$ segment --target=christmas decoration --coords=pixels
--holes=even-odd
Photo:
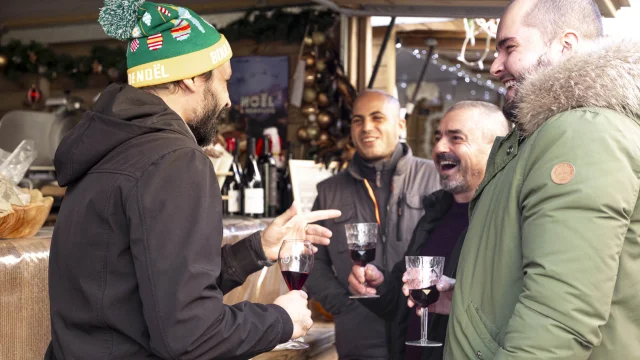
[[[315,57],[315,53],[311,52],[309,52],[302,55],[301,59],[304,60],[307,67],[311,67],[314,66],[316,58]]]
[[[312,34],[312,39],[314,44],[317,45],[321,45],[326,41],[326,37],[324,33],[322,32],[317,31]]]
[[[329,99],[326,93],[319,93],[317,97],[318,106],[322,108],[327,108],[325,107],[329,106]]]
[[[8,62],[7,56],[3,54],[0,54],[0,69],[6,66]]]
[[[315,71],[311,70],[305,70],[304,80],[304,84],[307,85],[312,85],[315,81],[316,79],[316,75]]]
[[[34,83],[31,88],[27,91],[26,98],[26,100],[25,98],[27,104],[32,106],[38,103],[42,100],[42,94],[41,90],[37,88],[37,87]]]
[[[326,69],[326,62],[323,60],[317,60],[316,63],[316,70],[320,73],[324,72]]]
[[[318,110],[317,105],[313,104],[306,104],[305,106],[304,104],[301,110],[304,115],[308,116],[313,114],[313,115],[317,114]]]
[[[326,111],[323,111],[318,114],[317,119],[318,126],[322,129],[326,130],[327,129],[333,124],[333,116],[330,112]]]
[[[314,123],[308,127],[307,130],[307,134],[310,140],[317,140],[320,134],[320,130],[316,123]]]
[[[304,45],[307,46],[312,46],[313,44],[313,39],[311,37],[307,36],[305,36],[303,42],[304,40]]]
[[[300,142],[305,143],[309,141],[310,140],[309,137],[307,129],[309,129],[305,126],[301,126],[297,131],[297,138]]]
[[[312,88],[306,88],[305,90],[304,88],[303,97],[304,101],[308,103],[311,103],[315,101],[317,97],[317,92]]]

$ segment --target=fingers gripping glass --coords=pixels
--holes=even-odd
[[[289,290],[301,290],[309,275],[314,263],[314,256],[312,247],[310,242],[306,240],[284,240],[279,251],[278,258],[278,262],[281,272]],[[299,350],[308,348],[310,345],[297,340],[291,340],[286,343],[278,345],[275,349],[284,350]]]
[[[421,319],[421,339],[416,341],[407,341],[406,344],[412,346],[425,346],[430,347],[443,345],[439,342],[429,341],[427,337],[428,325],[428,306],[436,302],[440,296],[436,286],[442,275],[444,266],[445,257],[406,256],[405,259],[408,279],[407,285],[410,291],[410,298],[414,303],[422,308]]]
[[[376,223],[359,223],[357,224],[349,224],[345,225],[346,235],[351,259],[354,264],[364,267],[369,263],[375,260],[379,225]],[[369,298],[378,298],[380,295],[352,295],[350,299]],[[367,286],[366,281],[362,285]]]

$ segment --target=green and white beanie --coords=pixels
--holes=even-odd
[[[228,41],[213,26],[189,9],[169,4],[160,4],[139,0],[105,0],[105,6],[100,10],[99,21],[106,34],[116,39],[129,42],[127,53],[128,83],[136,88],[166,83],[189,78],[205,73],[220,66],[231,59],[232,51]]]

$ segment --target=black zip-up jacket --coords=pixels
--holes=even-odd
[[[337,351],[341,359],[366,359],[371,360],[388,359],[388,339],[391,334],[387,331],[384,321],[354,300],[349,299],[348,280],[353,264],[349,256],[345,230],[345,224],[364,222],[377,222],[373,202],[364,183],[368,169],[363,169],[361,162],[355,160],[350,163],[348,169],[318,184],[318,195],[313,209],[339,209],[342,213],[341,217],[319,222],[333,232],[330,246],[320,246],[315,256],[315,263],[306,284],[310,296],[316,300],[334,316],[336,332],[336,343]],[[405,253],[413,230],[424,213],[422,198],[440,188],[439,175],[432,161],[414,157],[409,147],[405,144],[399,144],[401,152],[389,181],[387,201],[378,203],[380,209],[384,208],[386,212],[380,231],[374,264],[390,269]],[[373,180],[369,186],[378,187]],[[385,190],[376,188],[373,192]]]
[[[183,120],[158,97],[127,85],[111,85],[103,92],[94,108],[61,142],[54,161],[60,185],[68,188],[55,225],[50,252],[49,283],[52,341],[44,359],[119,359],[246,359],[271,349],[292,337],[293,324],[285,310],[277,305],[263,305],[244,302],[231,306],[223,305],[223,295],[243,283],[248,275],[269,264],[263,252],[259,232],[233,245],[222,247],[222,209],[220,192],[212,164],[200,148]]]
[[[402,293],[402,276],[407,271],[404,258],[395,264],[391,272],[380,267],[378,268],[385,274],[385,282],[376,290],[380,297],[373,299],[362,299],[360,303],[383,319],[390,330],[389,359],[396,360],[404,360],[406,334],[411,311],[416,311],[407,306],[407,298]],[[437,225],[451,209],[454,199],[452,194],[444,190],[440,190],[429,195],[423,200],[423,204],[425,213],[418,223],[414,231],[405,256],[418,256],[423,248],[430,240],[431,235]],[[428,339],[440,342],[444,345],[449,315],[429,314]],[[457,241],[450,257],[446,259],[443,274],[454,279],[466,232],[465,228]],[[443,346],[440,347],[425,347],[422,354],[421,360],[443,360]]]

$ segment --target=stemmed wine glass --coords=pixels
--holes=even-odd
[[[429,347],[438,346],[442,346],[442,343],[431,341],[427,339],[428,323],[428,306],[436,302],[440,296],[436,286],[443,273],[445,258],[441,257],[415,256],[405,256],[406,267],[406,271],[408,278],[407,285],[410,291],[410,297],[413,302],[422,308],[421,319],[421,339],[416,341],[406,341],[406,345],[415,346],[425,346]]]
[[[349,224],[345,225],[346,235],[351,259],[353,263],[359,266],[366,267],[367,264],[375,260],[376,252],[376,246],[378,238],[378,231],[379,225],[376,223],[358,223],[354,224]],[[354,295],[350,296],[351,299],[368,298],[377,298],[380,296],[378,295],[363,294],[365,295]],[[367,286],[366,282],[362,285]]]
[[[290,291],[295,290],[301,290],[309,275],[314,263],[314,255],[311,243],[307,240],[297,240],[284,240],[280,248],[278,256],[278,263],[284,279]],[[276,349],[298,350],[307,349],[309,345],[300,341],[295,340],[291,340],[286,343],[278,345]]]

